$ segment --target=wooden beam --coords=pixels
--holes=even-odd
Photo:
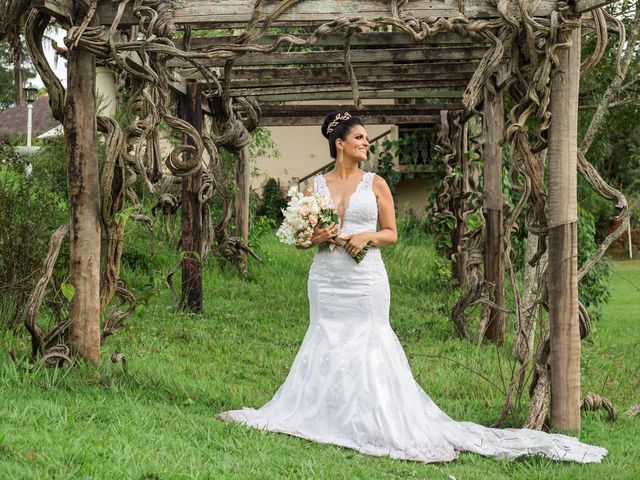
[[[74,15],[73,3],[72,0],[32,0],[32,8],[35,8],[49,15],[57,20],[63,26],[67,27],[73,24],[72,19]]]
[[[370,20],[391,15],[391,3],[386,0],[369,0],[365,2],[355,2],[351,0],[317,0],[299,3],[289,8],[276,18],[272,25],[276,27],[318,25],[331,22],[340,17],[360,18]],[[176,7],[174,19],[177,24],[187,24],[221,29],[245,28],[253,14],[253,3],[245,0],[201,0],[184,2]],[[493,0],[481,0],[465,3],[450,1],[412,0],[400,12],[419,18],[435,17],[456,18],[462,17],[461,8],[467,18],[495,18],[500,16]],[[101,24],[110,25],[115,17],[118,2],[102,0],[98,5],[98,16]],[[557,0],[539,0],[530,14],[535,17],[548,17],[552,11],[557,10]],[[138,20],[133,13],[132,4],[128,4],[121,21],[122,26],[137,24]],[[265,3],[265,9],[259,20],[264,20],[280,2],[270,1]],[[510,13],[517,14],[519,6],[514,2],[509,2],[507,8]],[[38,0],[46,3],[52,0]]]
[[[361,17],[369,20],[390,15],[390,3],[382,0],[370,0],[366,2],[354,2],[350,0],[325,0],[327,1],[303,2],[290,8],[275,20],[274,26],[294,26],[317,25],[330,22],[339,17]],[[178,24],[187,24],[197,27],[208,28],[231,29],[246,27],[253,13],[253,3],[242,0],[204,0],[185,2],[177,7],[174,14],[174,21]],[[436,2],[429,0],[413,0],[402,12],[410,14],[417,18],[436,17],[455,18],[461,16],[461,10],[452,1]],[[72,0],[34,0],[32,6],[49,14],[65,25],[69,25],[72,14]],[[489,0],[480,0],[462,4],[462,12],[469,18],[494,18],[499,16],[494,3]],[[109,0],[101,0],[98,4],[97,11],[100,25],[112,25],[119,3]],[[613,2],[613,0],[574,0],[573,8],[576,13],[586,12]],[[547,17],[557,9],[557,0],[540,0],[531,14],[535,17]],[[138,25],[139,20],[133,13],[132,5],[128,4],[121,21],[122,26]],[[516,15],[518,7],[515,3],[507,6],[510,12]],[[272,12],[275,2],[265,8],[265,13]]]
[[[614,0],[574,0],[569,4],[571,4],[575,13],[583,13],[588,12],[597,8],[603,7],[614,2]]]
[[[452,60],[464,61],[481,59],[488,50],[484,47],[477,47],[426,47],[383,49],[368,49],[350,50],[351,63],[408,62],[416,62]],[[269,53],[252,53],[236,58],[234,66],[292,65],[325,64],[344,64],[345,59],[344,50],[336,50],[332,51],[281,52]],[[213,58],[201,58],[197,61],[202,65],[208,67],[223,67],[228,59],[215,57]],[[182,68],[192,65],[184,59],[174,58],[168,61],[168,66]]]
[[[439,103],[441,104],[393,105],[364,105],[363,109],[355,113],[367,124],[394,124],[398,125],[421,124],[435,125],[439,123],[439,111],[444,110],[461,110],[465,108],[459,103]],[[353,105],[342,106],[337,104],[319,105],[274,105],[269,103],[262,105],[262,115],[260,123],[263,126],[312,126],[320,124],[326,115],[339,109],[353,109]]]
[[[285,89],[290,92],[305,91],[309,89],[328,91],[339,91],[345,88],[351,90],[351,85],[345,72],[344,78],[338,77],[334,79],[328,78],[307,79],[300,76],[283,77],[280,81],[276,79],[265,81],[261,79],[232,79],[230,83],[231,91],[255,91],[257,96],[261,90],[272,90]],[[400,77],[393,75],[375,75],[358,77],[358,84],[361,89],[374,88],[401,90],[408,88],[434,87],[445,88],[452,86],[466,86],[472,78],[470,73],[444,73],[432,78],[419,74]]]
[[[434,125],[439,123],[441,110],[460,110],[464,108],[461,103],[441,103],[434,105],[366,105],[364,109],[354,113],[363,119],[364,123],[380,125],[393,124],[397,125],[420,124],[427,124]],[[274,105],[269,103],[262,105],[262,116],[259,125],[266,126],[308,126],[319,125],[330,112],[342,109],[352,109],[354,105]]]
[[[410,47],[418,45],[441,46],[478,44],[485,41],[484,39],[474,40],[468,37],[464,37],[452,32],[442,32],[426,38],[421,42],[417,42],[412,36],[405,32],[355,32],[350,41],[351,47],[382,47],[386,48],[400,46]],[[237,43],[239,36],[197,36],[199,31],[193,31],[189,43],[190,49],[196,51]],[[313,46],[330,46],[343,48],[346,33],[342,33],[332,33],[318,39]],[[272,45],[279,39],[281,35],[265,35],[255,42],[259,45]],[[182,39],[176,39],[176,44],[180,49],[185,49],[185,45]],[[283,42],[282,47],[300,48],[288,42]],[[297,37],[305,40],[310,36],[307,34],[298,34]]]
[[[398,125],[421,124],[435,125],[439,123],[439,111],[444,110],[460,110],[465,109],[461,103],[440,103],[438,104],[394,105],[364,105],[363,109],[354,113],[363,119],[366,124],[394,124]],[[353,105],[340,106],[336,104],[318,105],[275,105],[266,103],[262,105],[261,126],[312,126],[320,124],[326,115],[340,108],[353,109]]]
[[[348,106],[347,109],[352,109],[352,114],[361,117],[365,124],[388,125],[394,125],[422,124],[435,125],[439,123],[439,115],[399,115],[401,114],[389,115],[371,114],[364,111],[355,111],[352,106]],[[263,116],[260,121],[260,126],[316,126],[321,124],[326,116],[313,115],[302,117]]]
[[[363,119],[366,124],[385,125],[411,125],[415,124],[428,125],[436,125],[440,122],[440,110],[464,110],[462,103],[440,103],[438,104],[398,105],[365,105],[364,109],[354,113]],[[352,109],[354,105],[275,105],[267,103],[262,106],[262,116],[259,125],[266,126],[310,126],[319,125],[329,113],[341,109]]]
[[[350,0],[314,0],[293,5],[275,19],[274,26],[319,24],[333,21],[338,17],[358,17],[371,20],[377,18],[391,15],[391,3],[385,0],[369,0],[365,2],[354,2]],[[176,7],[174,16],[176,23],[205,25],[217,28],[242,28],[252,19],[254,2],[243,0],[201,0],[184,2]],[[434,2],[430,0],[413,0],[408,8],[401,9],[419,18],[431,16],[457,17],[461,16],[456,6],[442,2]],[[98,16],[102,24],[111,24],[117,10],[118,2],[102,1],[98,5]],[[133,13],[132,6],[128,5],[120,22],[124,25],[138,24],[138,20]],[[281,2],[266,1],[260,20],[264,20]]]
[[[437,104],[423,104],[403,105],[399,104],[385,105],[364,105],[361,112],[372,115],[397,115],[401,114],[410,115],[427,115],[425,114],[438,115],[441,110],[463,110],[464,106],[460,103],[441,103]],[[278,105],[266,104],[261,108],[263,116],[301,117],[311,115],[326,116],[340,107],[334,104],[316,105],[312,104],[296,105]]]
[[[231,88],[236,89],[259,88],[288,87],[301,87],[313,85],[321,89],[342,85],[352,86],[344,68],[337,71],[335,77],[325,76],[312,77],[305,72],[291,71],[291,75],[287,75],[288,72],[281,72],[280,78],[266,79],[262,77],[246,78],[231,77]],[[380,88],[387,88],[383,85],[388,83],[392,85],[409,84],[413,83],[417,85],[421,83],[427,86],[436,86],[441,84],[443,88],[449,85],[460,85],[456,83],[448,83],[458,80],[464,80],[466,85],[472,77],[472,73],[463,72],[461,73],[441,73],[437,75],[427,75],[420,73],[401,75],[356,75],[359,86],[376,85]]]
[[[244,67],[232,68],[232,78],[235,84],[239,81],[251,81],[261,84],[280,82],[325,83],[344,81],[348,81],[344,65],[319,67],[307,66],[288,67],[278,66]],[[407,79],[414,77],[424,78],[428,76],[435,76],[439,78],[456,75],[473,74],[479,65],[478,61],[471,60],[463,62],[437,62],[402,64],[387,63],[373,65],[365,64],[357,64],[353,66],[357,78],[400,77]],[[194,68],[185,68],[178,70],[183,79],[203,79],[201,72]],[[221,77],[225,74],[223,68],[219,76]]]
[[[360,99],[383,99],[414,98],[431,99],[435,101],[444,102],[448,100],[461,100],[463,95],[463,90],[448,90],[444,91],[424,90],[408,90],[404,91],[366,91],[360,92]],[[343,100],[352,100],[352,92],[320,92],[318,93],[297,93],[273,95],[261,95],[257,97],[259,103],[268,102],[306,101],[317,100],[330,100],[334,101]]]
[[[411,75],[452,74],[468,73],[473,74],[479,65],[477,61],[455,63],[449,62],[436,62],[401,64],[354,64],[354,72],[358,78],[365,76],[369,77],[382,76],[399,76],[406,77]],[[234,68],[232,76],[233,80],[260,77],[260,80],[279,79],[283,81],[288,81],[283,77],[301,78],[307,80],[311,80],[320,78],[328,80],[347,79],[344,65],[340,66],[310,67],[309,66],[288,68],[281,67],[239,68]]]
[[[235,75],[235,71],[231,78],[231,88],[261,88],[274,86],[305,85],[324,85],[351,84],[345,68],[330,68],[335,71],[335,75],[309,75],[310,72],[304,70],[276,68],[271,71],[273,78],[266,78],[260,74],[253,77],[247,76],[241,71],[242,75]],[[435,75],[427,75],[423,72],[400,75],[393,73],[387,75],[384,68],[380,68],[381,72],[368,74],[355,74],[359,84],[371,84],[389,82],[430,82],[434,84],[442,81],[453,80],[469,79],[473,76],[473,72],[455,72],[439,73]]]
[[[249,88],[240,88],[234,87],[232,82],[230,93],[231,97],[244,96],[257,96],[310,93],[321,92],[329,93],[340,92],[352,92],[352,87],[348,84],[316,85],[276,86],[261,88],[257,87]],[[397,92],[405,90],[465,87],[469,83],[469,78],[464,78],[460,79],[455,79],[436,81],[425,80],[421,81],[399,82],[367,82],[359,83],[359,92],[365,92],[370,91],[375,92],[381,89],[386,90],[393,90]]]

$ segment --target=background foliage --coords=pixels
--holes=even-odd
[[[60,226],[68,222],[66,188],[66,167],[63,150],[58,140],[45,146],[32,158],[32,173],[27,175],[27,161],[17,156],[9,146],[4,146],[0,152],[0,212],[0,303],[0,327],[17,327],[22,320],[22,311],[28,295],[41,275],[42,264],[46,255],[50,234]],[[54,273],[53,283],[55,291],[62,281],[64,268],[57,268]],[[66,252],[69,248],[64,248],[57,265],[65,265]],[[54,303],[48,306],[56,306],[54,294]]]
[[[12,59],[8,43],[6,42],[0,42],[0,111],[12,106],[15,102],[15,87],[14,83]],[[30,62],[30,59],[23,41],[23,56],[25,60],[22,67],[25,81],[35,77],[35,72]],[[17,88],[22,88],[22,85]]]

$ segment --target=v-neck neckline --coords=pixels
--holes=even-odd
[[[338,213],[340,220],[340,228],[342,229],[344,222],[346,214],[351,204],[351,200],[353,195],[358,191],[363,183],[366,176],[368,172],[364,172],[361,178],[356,185],[355,189],[349,194],[346,205],[342,215]],[[334,200],[330,189],[327,182],[324,174],[321,174],[322,178],[333,208],[336,209]]]

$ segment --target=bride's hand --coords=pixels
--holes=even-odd
[[[336,244],[334,237],[336,236],[335,229],[335,223],[332,223],[326,227],[321,227],[319,222],[315,227],[313,234],[311,238],[311,244],[318,245],[324,243],[332,244]]]
[[[343,248],[352,256],[356,256],[371,240],[371,232],[365,232],[361,233],[347,236],[340,236],[339,238],[346,241]]]

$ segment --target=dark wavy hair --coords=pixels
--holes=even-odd
[[[336,142],[338,138],[345,140],[352,128],[356,125],[365,126],[361,119],[361,118],[353,116],[345,120],[343,120],[336,126],[334,128],[330,134],[327,133],[327,129],[330,123],[334,121],[337,115],[347,113],[335,111],[325,117],[321,129],[323,136],[328,139],[331,158],[335,159],[337,155]]]

